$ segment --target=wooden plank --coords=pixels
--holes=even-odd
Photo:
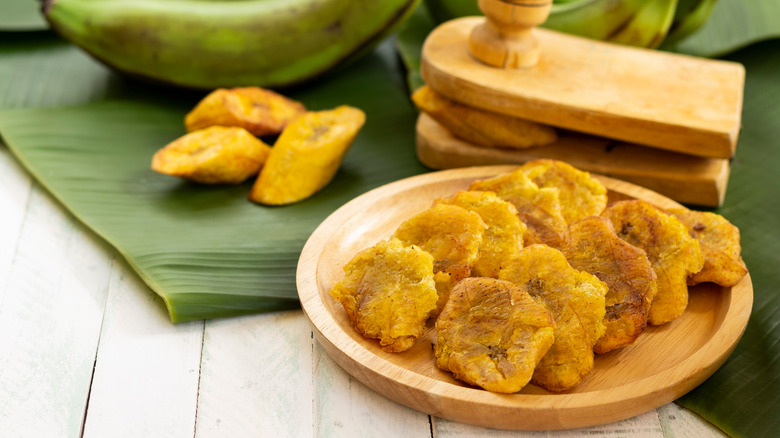
[[[108,298],[96,361],[83,437],[131,438],[148,436],[181,437],[191,438],[194,434],[201,348],[204,323],[200,321],[177,324],[171,324],[162,300],[149,289],[122,259],[116,259],[111,274]]]
[[[331,359],[319,343],[314,343],[314,429],[311,436],[324,438],[331,437],[371,437],[375,438],[386,437],[390,438],[401,437],[430,437],[430,427],[428,415],[403,406],[390,400],[370,389],[348,374]]]
[[[419,117],[417,125],[417,154],[422,163],[431,168],[440,169],[497,164],[519,164],[539,158],[550,158],[565,161],[582,170],[609,176],[633,183],[650,189],[683,203],[710,206],[721,205],[725,196],[730,170],[729,160],[723,159],[698,157],[619,142],[603,138],[564,132],[559,133],[559,140],[551,145],[521,150],[490,148],[475,146],[457,138],[430,117],[423,113]]]
[[[13,157],[9,150],[0,142],[0,194],[0,306],[2,306],[2,299],[6,289],[7,283],[18,241],[27,204],[32,186],[32,180]]]
[[[207,321],[203,343],[196,437],[232,437],[249,436],[288,437],[312,436],[312,355],[313,341],[308,322],[299,310],[236,318]]]
[[[426,83],[439,93],[464,104],[572,130],[700,156],[727,158],[733,155],[740,127],[745,71],[741,64],[686,56],[601,42],[543,29],[534,29],[542,51],[536,67],[518,70],[496,68],[480,63],[468,52],[468,38],[473,28],[484,20],[478,16],[448,21],[429,34],[422,51],[421,73]]]
[[[3,436],[57,437],[80,436],[108,287],[108,282],[113,251],[98,238],[78,223],[37,186],[30,197],[11,272],[8,278],[7,289],[0,314],[0,430]]]
[[[441,419],[434,418],[432,424],[434,432],[433,436],[437,438],[510,438],[520,438],[546,436],[552,438],[572,438],[586,436],[614,436],[638,438],[664,438],[664,434],[656,411],[651,411],[631,418],[600,426],[578,429],[559,431],[508,431],[482,428]]]

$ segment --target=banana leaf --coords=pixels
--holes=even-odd
[[[40,12],[42,3],[38,0],[3,0],[0,6],[0,31],[34,31],[47,29],[48,25]]]
[[[697,31],[689,37],[675,43],[663,45],[662,49],[700,56],[715,57],[724,55],[759,41],[780,37],[780,0],[718,0],[708,21]]]
[[[333,182],[309,200],[289,206],[272,208],[255,205],[246,199],[252,181],[238,186],[204,187],[152,172],[149,167],[153,152],[184,133],[183,118],[199,96],[167,91],[140,83],[124,83],[118,95],[134,95],[134,100],[112,98],[80,106],[7,110],[0,112],[0,132],[6,144],[29,171],[77,217],[118,249],[144,280],[165,301],[173,322],[298,307],[295,279],[296,262],[307,237],[325,217],[351,198],[382,184],[425,171],[414,156],[414,112],[405,92],[392,46],[388,44],[351,67],[312,86],[286,93],[315,110],[350,104],[366,111],[367,121]],[[23,97],[37,93],[17,90]]]

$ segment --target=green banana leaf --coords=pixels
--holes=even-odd
[[[701,56],[714,57],[724,55],[759,41],[780,37],[780,0],[718,0],[709,19],[704,26],[690,36],[678,42],[662,45],[661,49]]]
[[[40,0],[2,0],[2,5],[0,5],[0,31],[34,31],[47,29],[48,25],[40,12],[41,4]]]
[[[15,109],[0,112],[0,131],[6,144],[32,174],[77,217],[117,248],[153,290],[163,297],[173,321],[218,317],[298,307],[294,273],[300,251],[311,232],[327,215],[352,198],[379,185],[425,171],[414,156],[414,113],[403,86],[392,45],[386,44],[380,50],[345,70],[309,87],[287,93],[315,110],[350,104],[366,111],[367,121],[334,181],[321,192],[304,202],[284,207],[262,207],[246,200],[251,185],[209,187],[189,183],[150,171],[150,158],[156,150],[184,133],[183,117],[200,96],[170,92],[140,83],[123,83],[116,94],[136,96],[134,100],[112,99],[73,107]],[[13,91],[22,96],[35,96],[36,84],[27,84],[28,90]]]

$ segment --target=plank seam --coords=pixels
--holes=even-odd
[[[199,363],[198,374],[198,379],[196,397],[193,430],[193,438],[197,436],[198,413],[201,384],[202,371],[205,341],[206,321],[203,321],[203,325],[201,339],[201,347]]]
[[[79,434],[80,438],[84,438],[86,423],[88,415],[93,383],[97,366],[98,354],[99,354],[105,320],[106,310],[108,302],[108,295],[110,292],[112,275],[116,268],[117,254],[115,250],[112,255],[111,266],[108,279],[106,298],[104,302],[100,326],[98,331],[99,335],[95,348],[95,352],[93,362],[93,366],[89,382],[86,401]]]
[[[32,196],[34,187],[37,186],[37,182],[31,179],[28,189],[27,197],[25,201],[24,212],[14,245],[14,249],[12,258],[8,268],[8,275],[5,280],[0,296],[0,310],[2,309],[3,305],[9,285],[12,273],[17,262],[19,246],[21,241],[21,236],[26,225],[29,214]]]

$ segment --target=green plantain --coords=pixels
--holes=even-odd
[[[130,74],[187,87],[208,88],[254,85],[268,87],[282,87],[309,80],[365,53],[385,36],[412,11],[420,0],[168,0],[44,0],[43,12],[53,29],[69,40],[109,66]]]

